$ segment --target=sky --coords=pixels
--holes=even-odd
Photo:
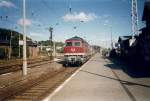
[[[132,35],[131,24],[131,0],[26,0],[26,20],[27,32],[26,30],[27,36],[28,36],[37,41],[44,40],[48,40],[50,35],[49,31],[49,27],[53,27],[53,39],[57,41],[61,41],[63,42],[68,38],[70,38],[74,36],[79,36],[83,38],[91,44],[102,45],[100,46],[108,47],[110,46],[111,32],[112,34],[113,41],[117,41],[119,36],[130,35]],[[0,27],[15,30],[21,33],[23,32],[22,26],[23,24],[22,14],[23,12],[22,6],[23,4],[23,0],[0,0]],[[138,11],[139,29],[146,25],[141,21],[144,5],[144,0],[137,0],[138,4]]]

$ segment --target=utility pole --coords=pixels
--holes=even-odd
[[[132,18],[132,28],[133,36],[136,35],[140,34],[138,32],[138,18],[137,5],[137,0],[132,0],[131,14]]]
[[[12,47],[12,41],[11,43],[12,39],[12,32],[11,30],[10,37],[10,41],[9,45],[10,43],[9,48],[9,57],[7,58],[11,59]]]
[[[55,41],[52,42],[54,43],[53,46],[54,50],[53,51],[55,59],[56,57],[56,45]]]
[[[19,43],[18,41],[19,45],[18,43],[19,47],[18,45],[19,49],[18,51],[19,51],[18,57],[20,58],[20,33],[19,35]]]
[[[24,77],[26,74],[27,76],[27,59],[26,46],[26,21],[25,23],[26,17],[26,0],[23,0],[23,67],[22,68]]]
[[[134,36],[139,34],[138,27],[138,18],[137,5],[137,0],[132,0],[132,4],[131,7],[132,5],[131,10],[132,26],[132,31],[133,35],[132,33],[132,39],[129,40],[129,46],[132,46],[136,44],[134,44],[136,40],[134,37]]]
[[[53,45],[52,38],[53,34],[52,36],[53,30],[53,28],[51,27],[49,28],[50,36],[49,38],[50,42],[50,57],[52,60],[52,49]]]
[[[110,26],[110,32],[111,36],[110,34],[111,38],[111,49],[113,49],[113,44],[112,33],[112,26]]]

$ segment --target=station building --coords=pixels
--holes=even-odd
[[[19,37],[21,41],[23,39],[23,35],[21,33],[8,29],[0,28],[0,59],[16,58],[20,58],[22,57],[23,47],[21,44],[19,47]],[[37,43],[33,41],[29,38],[27,36],[27,56],[31,58],[37,57],[39,52],[39,50],[37,46]]]
[[[130,59],[132,63],[141,63],[139,64],[143,65],[147,67],[150,66],[150,1],[146,1],[148,2],[145,2],[144,7],[142,19],[143,22],[145,22],[146,26],[140,30],[140,31],[139,35],[134,36],[136,40],[136,42],[135,46],[131,46],[130,47],[129,42],[132,37],[133,36],[123,36],[119,37],[118,44],[119,42],[119,46],[118,49],[121,57],[126,58],[127,61],[130,61]]]
[[[146,26],[140,30],[141,32],[139,35],[138,39],[138,43],[137,44],[138,50],[140,50],[138,54],[139,54],[142,59],[140,60],[143,60],[144,64],[150,64],[150,1],[146,1],[148,2],[145,2],[143,14],[142,21],[145,22]]]

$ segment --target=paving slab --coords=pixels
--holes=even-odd
[[[130,97],[129,97],[127,93],[122,86],[113,73],[111,69],[105,66],[105,64],[107,64],[104,59],[101,58],[100,54],[96,54],[95,56],[91,58],[88,62],[84,64],[81,68],[62,88],[45,98],[44,101],[132,101]]]

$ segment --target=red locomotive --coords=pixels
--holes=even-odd
[[[89,58],[91,54],[90,55],[91,51],[90,53],[90,47],[88,43],[83,39],[79,37],[75,36],[76,37],[73,37],[69,39],[68,39],[65,41],[66,45],[64,48],[64,62],[63,66],[67,66],[71,64],[75,64],[75,65],[79,66],[83,63]]]

